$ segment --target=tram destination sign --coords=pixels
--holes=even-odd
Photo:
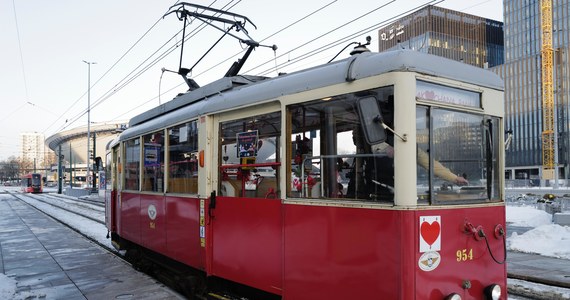
[[[437,84],[430,83],[423,81],[417,81],[416,90],[416,96],[418,100],[427,100],[450,104],[472,107],[477,108],[481,108],[481,97],[480,93],[445,86]]]

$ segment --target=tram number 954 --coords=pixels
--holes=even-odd
[[[469,260],[473,260],[473,249],[461,249],[456,251],[456,258],[458,262],[466,261]]]

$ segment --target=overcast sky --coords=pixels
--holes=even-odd
[[[71,1],[15,0],[1,0],[0,8],[0,42],[2,46],[0,58],[0,129],[0,161],[19,154],[20,132],[39,132],[48,137],[60,131],[87,125],[88,89],[88,65],[82,61],[97,63],[91,65],[91,122],[112,122],[124,120],[171,99],[177,94],[186,90],[185,85],[179,75],[167,72],[162,75],[161,69],[179,70],[180,48],[172,48],[181,37],[182,22],[173,14],[162,17],[176,1],[126,0]],[[379,26],[429,1],[390,0],[342,0],[288,1],[236,0],[209,1],[195,0],[190,2],[247,16],[257,27],[246,25],[250,38],[265,45],[278,45],[277,51],[262,47],[257,48],[241,72],[256,75],[274,76],[279,72],[289,72],[325,63],[351,41],[364,42],[367,35],[372,37],[371,51],[377,51]],[[225,37],[213,51],[195,67],[190,77],[202,85],[222,77],[242,50],[242,45],[230,37]],[[502,0],[475,1],[449,0],[437,4],[444,7],[500,21],[503,17]],[[221,32],[209,27],[197,33],[185,44],[182,66],[188,68],[221,36]],[[285,65],[289,61],[297,61],[301,56],[343,39],[340,44],[291,65]],[[187,31],[195,30],[202,22],[195,20]],[[338,58],[349,56],[346,50]]]

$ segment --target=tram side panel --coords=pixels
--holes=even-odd
[[[216,276],[227,279],[278,295],[282,294],[282,236],[283,232],[282,215],[282,204],[280,200],[276,199],[229,197],[218,196],[216,200],[216,207],[211,211],[210,226],[211,245],[209,256],[211,263],[210,275]]]
[[[200,228],[205,231],[205,210],[200,210],[201,200],[198,198],[191,198],[183,197],[169,196],[165,198],[166,204],[166,245],[169,257],[200,270],[205,270],[206,266],[205,257],[206,250],[205,237],[200,237]]]
[[[371,209],[348,207],[309,206],[292,204],[284,206],[284,299],[400,299],[402,275],[403,276],[401,256],[402,247],[407,247],[401,237],[403,212],[395,210]],[[410,283],[403,288],[413,288]]]
[[[156,252],[166,254],[167,252],[167,245],[166,241],[167,237],[167,233],[165,203],[165,197],[162,195],[154,195],[140,194],[140,214],[139,216],[141,224],[140,223],[141,245]]]
[[[205,245],[200,236],[200,199],[196,198],[141,194],[122,192],[122,203],[116,225],[117,231],[122,238],[200,270],[206,270]],[[109,218],[113,218],[113,212]]]
[[[140,195],[136,192],[128,192],[122,191],[121,194],[120,215],[119,220],[118,232],[121,237],[130,241],[138,244],[142,244],[141,237],[141,231],[140,224],[141,226],[140,213],[141,209],[140,202]]]

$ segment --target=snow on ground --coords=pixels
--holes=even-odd
[[[1,273],[0,274],[0,299],[12,299],[13,296],[16,289],[16,280],[13,279]]]
[[[552,215],[543,210],[538,209],[533,205],[526,204],[522,206],[516,206],[508,205],[506,211],[507,222],[514,226],[527,227],[533,228],[520,235],[514,232],[507,237],[507,247],[509,250],[529,253],[534,253],[546,256],[565,259],[570,259],[570,227],[552,223]]]

